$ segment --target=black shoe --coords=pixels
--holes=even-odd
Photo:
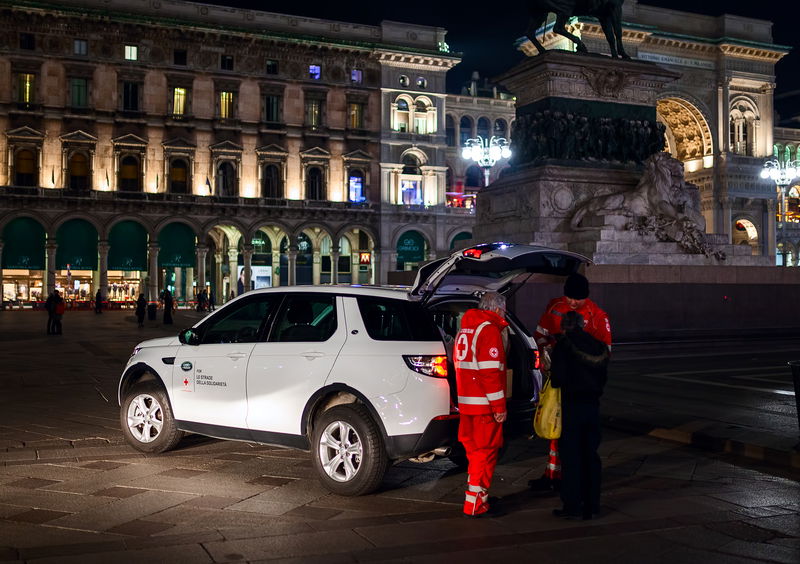
[[[569,520],[583,520],[584,518],[580,512],[568,511],[562,508],[563,509],[553,509],[552,514],[557,517]]]

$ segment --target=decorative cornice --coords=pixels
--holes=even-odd
[[[382,64],[389,66],[424,69],[437,68],[444,70],[448,70],[459,63],[461,59],[454,57],[448,57],[424,55],[382,50],[376,50],[374,54],[378,61]]]

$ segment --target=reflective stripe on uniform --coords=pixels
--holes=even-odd
[[[542,325],[537,325],[536,329],[536,333],[537,332],[543,335],[548,335],[551,333],[546,329],[541,326]]]
[[[504,397],[504,393],[501,389],[501,391],[491,393],[487,393],[486,396],[487,397],[489,401],[494,401],[505,398]]]
[[[559,470],[560,470],[561,466],[557,464],[549,463],[546,465],[549,470],[554,470],[552,471]]]
[[[501,365],[500,361],[484,361],[474,362],[462,361],[458,363],[459,368],[464,369],[478,370],[489,369],[501,369]]]
[[[468,491],[473,492],[480,493],[484,491],[484,490],[480,485],[476,485],[468,484]]]
[[[466,405],[489,405],[489,400],[487,397],[483,396],[474,397],[470,396],[458,396],[458,403]]]
[[[465,501],[469,503],[476,503],[477,499],[477,497],[476,495],[472,495],[467,493],[466,495],[465,493]]]

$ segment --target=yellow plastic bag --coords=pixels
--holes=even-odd
[[[534,431],[537,436],[546,439],[556,439],[560,438],[562,425],[561,408],[561,392],[560,388],[552,388],[549,377],[545,383],[541,393],[534,417]]]

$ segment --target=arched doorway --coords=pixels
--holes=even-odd
[[[32,218],[26,217],[21,217],[12,220],[5,226],[2,232],[3,247],[2,254],[3,281],[2,288],[2,300],[8,302],[17,302],[40,301],[46,297],[44,276],[46,271],[46,235],[45,230],[39,222]]]
[[[295,279],[297,285],[309,285],[313,284],[313,246],[311,240],[306,234],[301,232],[297,238],[297,255],[295,265]]]
[[[108,259],[108,299],[115,301],[135,301],[140,293],[145,293],[145,281],[148,271],[148,235],[146,230],[140,223],[130,220],[126,220],[115,224],[110,231],[108,237],[109,246]]]
[[[428,248],[427,243],[423,235],[419,232],[415,230],[410,230],[403,233],[398,240],[396,249],[397,255],[397,259],[396,270],[413,270],[417,269],[420,263],[424,262],[428,253]]]
[[[63,293],[65,299],[81,302],[93,299],[98,280],[95,280],[95,274],[99,276],[98,265],[98,233],[94,225],[83,219],[71,219],[62,224],[56,232],[57,249],[56,254],[56,273],[55,282],[56,288]]]
[[[451,250],[464,245],[459,245],[459,242],[472,239],[472,234],[469,232],[461,232],[454,236],[451,242],[450,247]]]
[[[160,286],[161,290],[169,290],[176,300],[182,301],[192,298],[193,270],[196,260],[196,234],[190,226],[180,222],[172,222],[162,228],[158,235],[159,250],[158,261],[162,282]]]
[[[705,118],[696,106],[684,99],[676,97],[663,98],[657,102],[657,117],[666,127],[666,146],[672,156],[685,163],[692,162],[686,169],[690,171],[710,167],[713,163],[703,161],[704,157],[712,157],[713,147],[711,131]]]

